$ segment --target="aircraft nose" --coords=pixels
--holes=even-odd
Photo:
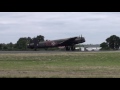
[[[83,37],[81,37],[81,41],[82,43],[85,42],[85,38]]]
[[[85,42],[85,38],[83,36],[83,42]]]

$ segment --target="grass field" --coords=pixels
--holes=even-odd
[[[118,52],[99,52],[95,53],[87,52],[89,53],[81,52],[72,52],[74,53],[68,52],[66,53],[64,52],[60,53],[32,53],[28,53],[6,54],[0,54],[0,77],[3,78],[19,78],[23,77],[28,78],[120,78],[120,53]]]

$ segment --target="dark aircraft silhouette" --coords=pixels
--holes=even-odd
[[[75,44],[77,44],[85,42],[85,38],[83,36],[82,38],[82,34],[81,37],[74,37],[62,39],[54,40],[48,40],[40,42],[39,43],[38,39],[34,39],[32,43],[28,44],[27,47],[35,50],[36,52],[37,48],[45,48],[45,49],[54,47],[58,47],[65,46],[66,51],[70,51],[70,50],[74,51],[75,49]]]

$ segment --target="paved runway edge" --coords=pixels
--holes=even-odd
[[[61,52],[66,53],[75,53],[73,52],[82,53],[93,53],[106,52],[120,52],[120,50],[116,51],[0,51],[0,54],[5,54],[9,53],[13,54],[22,53],[63,53]]]

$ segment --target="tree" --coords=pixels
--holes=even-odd
[[[6,44],[3,44],[3,50],[8,50],[8,48]]]
[[[108,45],[108,47],[114,50],[118,50],[120,45],[120,38],[118,36],[114,35],[110,36],[110,37],[106,39],[106,41]]]
[[[37,38],[39,42],[44,41],[44,36],[40,35],[39,35],[35,38]]]
[[[20,38],[17,42],[16,46],[17,46],[18,49],[26,50],[27,49],[26,45],[27,47],[27,38]]]
[[[108,50],[109,48],[107,43],[105,42],[101,43],[100,46],[101,48],[102,46],[101,50]]]
[[[33,38],[29,37],[23,37],[19,38],[17,42],[14,44],[11,42],[7,44],[0,44],[0,50],[21,50],[19,49],[23,50],[26,50],[27,48],[27,44],[33,43],[35,40],[36,44],[41,41],[44,41],[44,36],[40,35],[38,35],[38,36]]]
[[[3,44],[0,44],[0,50],[4,49],[3,48]]]
[[[7,44],[8,50],[13,50],[14,46],[12,42],[11,42]]]
[[[26,38],[27,42],[26,40],[26,44],[32,43],[32,41],[31,37]]]

